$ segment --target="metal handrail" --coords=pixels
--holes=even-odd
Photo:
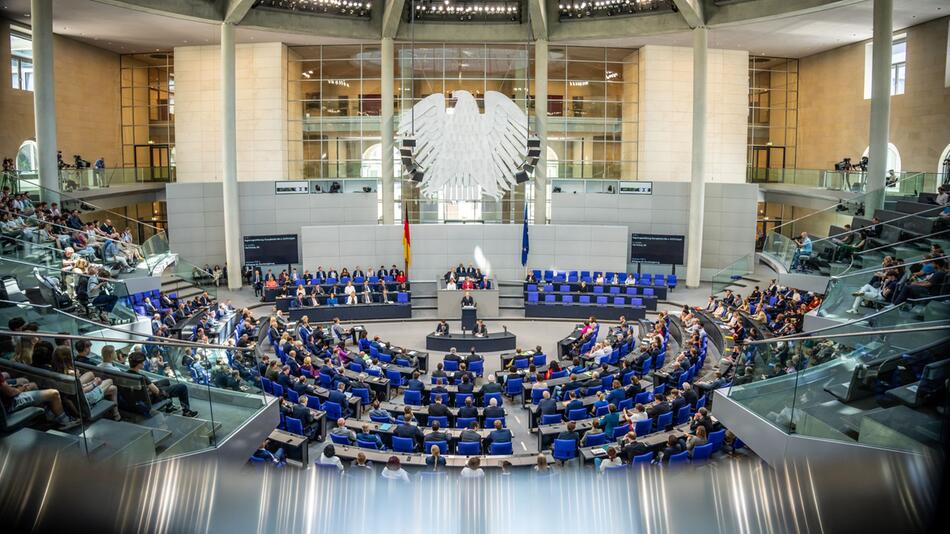
[[[77,273],[54,267],[31,263],[18,259],[10,258],[6,256],[0,256],[0,261],[4,261],[19,264],[27,267],[43,269],[53,271],[59,274],[68,274],[78,276],[91,276],[85,273]],[[115,284],[127,286],[126,281],[119,279],[111,278],[104,276],[98,276],[100,280],[106,281]],[[1,299],[0,302],[4,302]]]
[[[148,223],[134,219],[105,208],[100,207],[88,201],[71,196],[59,191],[53,191],[48,188],[43,186],[37,180],[21,177],[18,179],[40,189],[46,191],[57,194],[62,199],[66,199],[91,206],[97,211],[104,211],[113,214],[117,217],[131,222],[137,224],[141,224],[151,228],[158,232],[165,232],[162,229]]]
[[[941,257],[918,260],[913,262],[901,263],[889,266],[886,268],[891,269],[899,267],[904,267],[929,262],[936,260],[950,260],[950,255],[941,256]],[[829,285],[833,281],[860,275],[874,273],[883,268],[880,266],[873,268],[856,272],[843,276],[834,276],[830,277]]]
[[[821,337],[827,339],[890,334],[898,333],[917,332],[939,331],[944,330],[950,331],[950,323],[940,326],[917,326],[900,329],[872,330],[860,332],[852,332],[826,335]],[[777,338],[771,338],[763,340],[756,340],[748,342],[748,345],[753,345],[772,344],[785,341],[808,341],[816,339],[810,335],[796,335]]]
[[[835,209],[841,204],[836,204],[826,208],[803,216],[775,227],[770,232],[774,232],[782,227],[812,216],[813,215],[827,211],[831,209]],[[858,196],[848,200],[848,202],[854,202],[858,199],[879,191],[886,191],[887,187],[885,187],[865,192]],[[902,183],[907,180],[913,179],[920,175],[926,173],[918,172],[918,173],[902,178],[895,183],[895,186]]]
[[[875,251],[907,243],[925,239],[945,233],[950,232],[950,228],[942,230],[927,235],[919,236],[896,242],[883,245],[870,249],[863,250],[855,253],[852,255],[861,255],[866,253]]]
[[[877,224],[883,225],[894,226],[892,223],[906,219],[915,216],[922,216],[921,214],[932,210],[930,209],[920,212],[907,214],[887,221],[883,221]],[[812,241],[813,244],[831,239],[836,239],[843,236],[863,231],[865,228],[859,228],[837,234],[834,236],[823,237]],[[934,206],[934,209],[943,209],[943,206]]]
[[[47,311],[54,311],[83,323],[93,325],[103,330],[110,330],[146,339],[140,340],[151,344],[186,347],[191,348],[204,348],[230,350],[245,352],[255,351],[255,348],[240,347],[224,345],[199,343],[185,340],[177,340],[159,337],[130,330],[125,330],[112,325],[105,325],[80,317],[71,314],[62,310],[57,309],[50,305],[39,305],[26,302],[15,302],[0,299],[0,303],[21,308],[39,309]],[[65,334],[45,332],[29,332],[37,337],[52,337],[68,339],[83,339],[97,341],[114,342],[129,341],[135,344],[136,340],[124,340],[99,336]],[[0,335],[23,336],[24,332],[13,331],[0,327]]]

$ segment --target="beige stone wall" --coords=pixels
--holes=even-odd
[[[288,124],[287,79],[287,48],[281,43],[258,43],[236,45],[236,136],[238,181],[264,181],[287,179]],[[175,123],[177,178],[179,182],[200,182],[221,181],[221,143],[220,48],[216,46],[175,47],[176,105]]]
[[[639,49],[639,86],[640,96],[638,160],[638,175],[640,180],[675,181],[690,181],[692,152],[692,48],[649,45]],[[748,74],[748,52],[710,49],[708,53],[707,116],[707,132],[705,174],[707,182],[734,183],[745,183],[749,79]]]
[[[798,168],[828,169],[847,155],[858,160],[868,145],[870,100],[864,99],[865,42],[861,42],[800,59],[800,118],[798,140]],[[947,57],[948,17],[906,29],[907,41],[907,73],[905,94],[891,97],[890,142],[896,146],[901,156],[903,171],[936,172],[941,151],[950,143],[950,88],[945,87],[945,69]]]
[[[91,162],[101,155],[111,165],[117,165],[121,162],[119,58],[117,54],[58,35],[54,37],[54,75],[57,124],[57,143],[65,158],[71,160],[72,154],[81,154]],[[0,130],[0,156],[13,157],[21,142],[35,135],[32,92],[16,90],[11,88],[9,73],[0,84],[0,115],[3,119],[3,126]],[[0,18],[0,62],[9,68],[10,62],[9,21]]]

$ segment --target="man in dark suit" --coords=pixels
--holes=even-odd
[[[493,397],[490,402],[488,407],[484,408],[484,414],[486,418],[498,418],[505,417],[505,412],[503,407],[498,406],[497,399]]]
[[[566,406],[565,410],[568,414],[571,410],[584,409],[584,403],[578,397],[577,390],[572,390],[569,394],[569,398],[570,400]]]
[[[695,390],[693,389],[691,384],[687,382],[684,382],[682,396],[689,405],[694,408],[698,400],[698,396]]]
[[[607,394],[606,398],[607,402],[619,406],[620,402],[626,399],[626,393],[621,384],[620,380],[614,380],[612,383],[612,390]]]
[[[446,380],[439,378],[433,386],[430,391],[430,402],[434,399],[444,397],[448,392],[444,384]]]
[[[541,415],[549,415],[557,413],[557,402],[551,398],[550,391],[546,390],[542,393],[542,399],[539,403],[539,410]]]
[[[440,430],[440,423],[437,421],[433,421],[431,427],[432,431],[425,435],[424,440],[426,442],[433,442],[448,441],[448,435],[444,432]]]
[[[382,449],[384,445],[379,435],[371,432],[369,425],[364,423],[361,428],[361,432],[357,433],[357,440],[364,442],[374,443],[378,449]]]
[[[405,415],[403,423],[397,426],[393,433],[394,436],[413,439],[417,447],[423,443],[423,439],[424,437],[422,431],[417,427],[411,424],[411,415]]]
[[[444,356],[443,361],[449,361],[459,362],[463,359],[457,352],[455,347],[451,347],[449,353]]]
[[[670,435],[665,445],[662,450],[660,459],[664,463],[668,463],[670,456],[679,453],[683,451],[683,445],[674,435]]]
[[[501,385],[496,382],[494,374],[488,374],[488,382],[482,385],[482,394],[495,393],[501,393],[502,389]]]
[[[287,365],[283,365],[281,372],[278,376],[276,383],[280,385],[286,389],[293,389],[293,383],[294,379],[290,373],[291,368]]]
[[[435,331],[435,335],[444,336],[449,334],[449,326],[445,320],[440,320]]]
[[[429,416],[434,416],[441,417],[443,416],[448,417],[451,413],[448,407],[443,404],[441,396],[435,398],[435,402],[428,405],[427,411]]]
[[[465,400],[465,405],[458,410],[458,418],[477,418],[478,415],[477,408],[474,406],[473,397],[467,397]]]
[[[444,370],[443,362],[442,364],[441,362],[437,364],[437,368],[431,374],[431,378],[445,378],[448,376]]]
[[[291,411],[288,415],[297,419],[301,420],[305,428],[309,427],[314,421],[313,415],[309,408],[306,405],[307,398],[306,395],[301,395],[298,403],[287,403],[291,405]]]
[[[494,430],[490,434],[488,439],[490,443],[511,443],[513,436],[511,431],[503,427],[501,420],[496,420],[494,423]]]
[[[458,393],[473,393],[474,389],[474,384],[472,383],[468,374],[461,375],[461,383],[457,387]]]
[[[576,431],[576,423],[573,421],[569,421],[565,430],[561,432],[557,435],[556,439],[561,440],[571,440],[575,442],[575,444],[579,444],[580,439],[579,435]]]
[[[647,410],[648,418],[655,419],[660,415],[671,411],[672,409],[671,405],[662,394],[657,394],[655,397],[655,404]]]
[[[638,441],[636,435],[633,431],[629,431],[624,437],[621,444],[621,455],[625,463],[632,463],[635,456],[641,455],[651,451],[645,444]]]
[[[145,311],[148,315],[152,315],[158,313],[159,311],[155,305],[151,301],[149,297],[145,297],[143,304]]]
[[[336,390],[332,389],[328,392],[328,402],[333,402],[338,404],[341,406],[344,418],[349,416],[348,400],[344,392],[346,386],[341,382],[337,384]]]
[[[474,347],[471,347],[470,352],[465,359],[466,364],[469,366],[474,362],[484,361],[481,355],[477,354]]]
[[[488,335],[488,331],[484,321],[478,320],[475,326],[474,334],[479,337],[483,337]]]
[[[481,436],[478,431],[478,422],[472,422],[466,429],[461,432],[459,440],[461,442],[481,442],[482,440]]]
[[[424,391],[424,386],[423,382],[419,379],[420,375],[419,371],[415,371],[411,379],[409,379],[406,386],[408,390],[417,391]]]
[[[675,415],[679,410],[679,409],[686,405],[686,399],[681,395],[678,389],[671,390],[672,397],[671,406],[671,410]]]
[[[709,415],[705,407],[699,409],[690,422],[689,426],[690,432],[694,433],[697,427],[702,426],[706,428],[707,436],[713,429],[713,422]]]
[[[313,390],[307,381],[307,377],[301,374],[291,388],[300,396],[313,394]],[[301,399],[301,405],[306,403]]]

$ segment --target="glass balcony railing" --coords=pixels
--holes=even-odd
[[[164,229],[98,206],[85,200],[74,198],[65,193],[49,191],[40,185],[35,177],[28,179],[21,174],[19,182],[21,187],[28,186],[33,189],[23,190],[41,198],[48,193],[58,196],[64,212],[71,209],[81,209],[81,211],[97,211],[99,219],[109,218],[117,228],[139,228],[150,237],[141,244],[129,243],[119,243],[120,253],[127,258],[131,266],[145,274],[153,275],[159,273],[175,259],[169,250],[167,234]],[[64,226],[49,224],[48,233],[55,238],[63,240],[63,247],[68,243],[68,238],[75,230]],[[29,223],[36,223],[31,218],[27,217]]]
[[[57,436],[65,448],[72,447],[96,462],[107,460],[134,465],[217,447],[264,407],[266,399],[260,387],[257,373],[258,361],[256,350],[217,345],[206,345],[147,337],[130,329],[102,326],[52,307],[0,300],[0,325],[7,325],[14,316],[36,325],[36,331],[28,333],[0,330],[0,337],[7,340],[0,350],[0,370],[59,391],[68,417],[75,420]],[[144,354],[145,360],[141,369],[131,369],[134,353]],[[165,394],[149,393],[146,380]],[[162,411],[170,402],[176,409],[171,412]],[[80,348],[86,341],[90,344],[89,353]],[[53,422],[58,427],[67,419]]]
[[[856,193],[867,193],[867,172],[855,171],[836,171],[832,170],[747,167],[747,181],[751,183],[777,183],[837,191]],[[919,192],[936,190],[939,178],[936,173],[910,172],[901,172],[887,178],[893,184],[885,189],[891,196],[916,196]]]
[[[69,310],[101,322],[111,324],[127,324],[135,322],[138,318],[132,307],[128,287],[124,281],[99,274],[95,276],[72,270],[63,270],[58,260],[52,265],[45,265],[22,261],[5,256],[0,259],[0,271],[4,276],[15,278],[18,288],[29,288],[23,297],[30,302],[42,302],[58,309]]]
[[[950,346],[950,323],[945,315],[942,320],[905,325],[896,310],[893,316],[877,317],[883,322],[895,322],[895,327],[872,330],[858,322],[807,335],[755,341],[745,347],[747,369],[729,388],[726,395],[786,433],[909,451],[941,448],[944,420],[933,408],[937,398],[926,396],[927,388],[942,389],[943,377],[935,379],[938,384],[929,384]]]
[[[842,276],[834,276],[829,280],[824,299],[817,311],[818,316],[837,319],[851,319],[867,314],[872,310],[879,307],[887,307],[891,305],[889,300],[880,297],[877,287],[872,282],[880,282],[884,269],[879,264],[877,267],[849,273]],[[894,270],[907,270],[924,263],[928,260],[914,259],[892,265],[889,269]],[[943,256],[944,260],[950,259],[950,256]]]
[[[842,240],[862,230],[858,229],[839,233],[831,237],[824,237],[831,226],[842,227],[853,222],[854,216],[869,219],[874,215],[874,209],[868,207],[870,202],[876,202],[883,192],[884,202],[892,202],[908,199],[915,199],[920,192],[936,190],[936,175],[925,173],[904,173],[890,186],[843,200],[838,204],[779,225],[766,235],[762,252],[779,263],[788,271],[796,270],[828,276],[840,275],[851,269],[851,259],[854,252],[853,247],[845,245]],[[794,240],[804,231],[809,232],[813,250],[802,262],[798,261],[798,245]],[[884,221],[887,225],[894,226],[904,220],[920,217],[922,213],[909,213]],[[821,228],[823,232],[816,232],[815,228]]]
[[[748,254],[734,261],[712,276],[712,295],[716,295],[735,283],[744,276],[753,272],[755,265],[755,254]]]
[[[60,191],[67,193],[105,189],[144,183],[168,183],[176,181],[176,169],[173,165],[169,167],[121,167],[101,169],[87,168],[81,169],[67,168],[59,171]],[[36,172],[28,171],[22,171],[17,173],[9,172],[4,177],[6,182],[10,182],[11,189],[31,193],[38,192],[38,176]]]

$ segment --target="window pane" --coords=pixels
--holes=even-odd
[[[903,40],[893,42],[892,51],[892,64],[897,63],[901,63],[906,61],[906,42],[907,41]]]
[[[19,63],[19,62],[16,58],[12,58],[11,61],[12,87],[16,89],[20,88]]]
[[[32,59],[32,44],[29,38],[15,34],[11,34],[11,55],[28,59]]]

